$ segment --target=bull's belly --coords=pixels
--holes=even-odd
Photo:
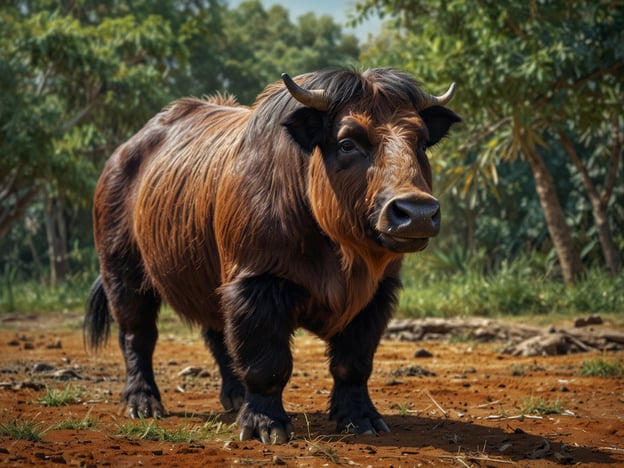
[[[220,266],[216,247],[209,236],[199,236],[196,232],[191,242],[183,242],[187,234],[181,231],[179,225],[174,228],[165,229],[157,223],[158,219],[152,219],[152,224],[136,230],[137,242],[148,280],[162,298],[184,321],[192,324],[215,329],[223,329],[223,322],[217,290],[220,285]],[[158,232],[169,232],[168,236],[158,236]]]
[[[171,307],[181,318],[185,322],[207,328],[219,330],[223,329],[223,317],[221,312],[219,296],[217,292],[218,284],[216,278],[197,272],[191,274],[180,272],[173,275],[154,275],[151,280],[165,303]]]

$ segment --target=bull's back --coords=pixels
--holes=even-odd
[[[187,320],[205,325],[217,326],[220,321],[215,290],[219,285],[220,264],[212,229],[215,196],[221,176],[229,162],[231,151],[236,142],[237,127],[243,125],[248,112],[246,108],[220,105],[197,99],[184,99],[176,102],[149,122],[145,127],[117,151],[102,178],[103,192],[107,192],[109,206],[114,205],[125,225],[120,231],[124,232],[130,248],[138,251],[146,283],[155,288],[162,297]],[[114,190],[115,186],[125,188]]]

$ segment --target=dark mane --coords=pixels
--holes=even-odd
[[[385,114],[399,107],[411,105],[418,110],[425,94],[419,89],[420,83],[409,75],[394,69],[375,68],[366,70],[362,72],[346,69],[329,69],[302,75],[297,78],[298,83],[308,89],[324,89],[331,98],[332,103],[328,113],[333,116],[347,104],[355,104],[363,109],[368,109],[372,115]],[[280,81],[268,86],[253,106],[257,111],[250,121],[250,129],[255,129],[261,133],[269,126],[279,124],[284,117],[301,105],[292,98]]]

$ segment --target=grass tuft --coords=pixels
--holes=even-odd
[[[557,398],[555,401],[550,401],[542,398],[542,397],[535,398],[531,396],[522,401],[522,405],[518,409],[522,415],[537,415],[562,414],[564,410],[564,402]]]
[[[595,377],[620,377],[624,376],[624,363],[619,359],[610,361],[602,357],[598,357],[590,360],[584,360],[581,364],[581,368],[578,373],[582,376]]]
[[[80,430],[95,429],[103,423],[99,419],[90,416],[90,410],[82,419],[78,419],[74,417],[70,416],[64,420],[52,426],[51,430]]]
[[[66,406],[72,404],[79,403],[84,392],[84,388],[73,387],[68,385],[63,389],[61,390],[53,388],[47,388],[46,393],[39,399],[39,403],[48,407],[57,407]]]
[[[0,423],[0,436],[8,437],[14,440],[23,440],[37,442],[41,441],[46,431],[37,423],[32,421],[19,421],[17,418],[7,423]]]
[[[192,424],[188,422],[181,426],[171,429],[166,428],[159,424],[156,420],[152,419],[148,421],[143,418],[122,423],[116,420],[115,421],[117,428],[117,435],[131,439],[146,440],[175,443],[191,443],[196,441],[213,437],[218,434],[223,435],[231,432],[231,428],[227,427],[215,416],[210,418],[203,424]]]

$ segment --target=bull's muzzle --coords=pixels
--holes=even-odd
[[[416,195],[408,195],[394,198],[388,201],[382,209],[380,215],[378,223],[378,229],[381,233],[396,239],[424,239],[436,236],[439,232],[441,219],[440,206],[439,201],[432,196]]]

